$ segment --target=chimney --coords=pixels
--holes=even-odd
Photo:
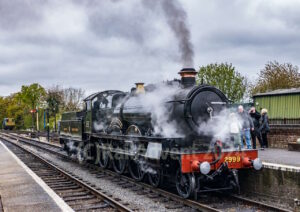
[[[190,87],[195,85],[196,83],[196,75],[197,73],[194,68],[183,68],[179,73],[181,77],[181,84],[185,87]]]
[[[138,94],[143,93],[141,94],[145,93],[144,84],[145,83],[135,83],[136,85],[136,93]]]

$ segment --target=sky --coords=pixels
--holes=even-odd
[[[163,10],[148,7],[142,2],[146,0],[0,0],[0,96],[6,96],[20,90],[21,86],[37,82],[46,88],[55,86],[83,88],[87,95],[97,91],[112,89],[128,91],[137,82],[151,83],[171,79],[178,78],[178,73],[183,66],[178,38],[168,23],[169,19]],[[300,0],[253,0],[249,1],[241,0],[178,0],[177,6],[182,8],[194,55],[194,65],[196,69],[209,63],[222,62],[232,63],[236,70],[253,81],[257,78],[259,72],[268,61],[290,62],[295,65],[300,65]],[[154,0],[154,4],[160,4],[158,0]]]

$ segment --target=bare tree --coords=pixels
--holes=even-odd
[[[63,107],[64,111],[76,111],[82,109],[82,103],[84,96],[85,92],[84,90],[80,88],[75,88],[72,87],[64,89],[63,94]]]
[[[265,92],[274,90],[279,89],[284,89],[300,87],[300,78],[299,67],[295,66],[290,63],[286,63],[280,64],[279,62],[275,61],[273,62],[268,62],[265,66],[263,70],[261,70],[259,77],[252,90],[252,94]]]

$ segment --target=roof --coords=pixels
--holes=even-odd
[[[258,93],[254,95],[253,96],[253,97],[264,96],[270,96],[281,95],[296,94],[300,94],[300,86],[299,88],[283,89],[278,89],[270,92],[262,93]]]
[[[85,98],[84,101],[92,100],[94,98],[100,94],[105,93],[107,93],[109,95],[116,93],[124,93],[122,91],[116,90],[106,90],[108,91],[103,91],[92,94]]]

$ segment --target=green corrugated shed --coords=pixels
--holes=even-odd
[[[263,93],[257,94],[253,96],[255,106],[256,106],[257,110],[260,110],[262,108],[266,108],[268,111],[268,115],[270,119],[299,119],[300,117],[300,88],[294,88],[292,89],[284,89],[272,91],[273,92]]]

